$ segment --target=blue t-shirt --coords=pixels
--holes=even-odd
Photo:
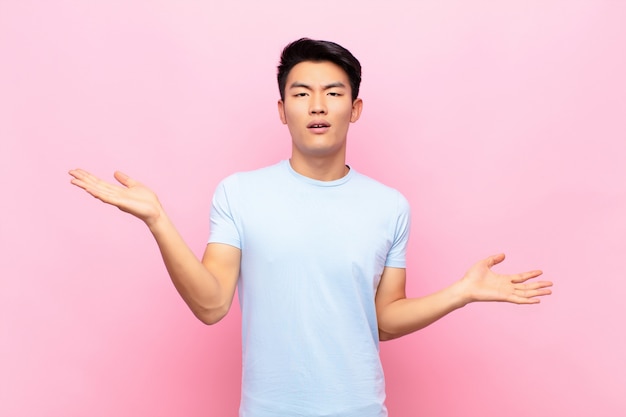
[[[335,181],[319,181],[297,174],[286,159],[275,165],[255,171],[234,174],[221,182],[216,191],[212,205],[210,242],[225,243],[241,249],[242,255],[238,291],[242,314],[242,347],[243,361],[241,417],[270,417],[285,416],[386,417],[384,378],[379,355],[379,341],[374,298],[384,267],[404,268],[406,247],[409,231],[409,207],[407,201],[399,192],[350,169],[347,175]]]

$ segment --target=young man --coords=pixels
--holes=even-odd
[[[278,106],[280,120],[288,126],[292,141],[292,158],[266,168],[232,175],[220,183],[213,200],[210,237],[202,261],[198,261],[173,226],[152,191],[119,171],[114,174],[122,187],[101,181],[83,170],[71,170],[72,183],[101,200],[144,220],[155,238],[172,281],[192,312],[204,323],[214,324],[227,314],[238,285],[243,324],[243,377],[240,417],[299,416],[386,417],[384,379],[378,352],[379,341],[399,337],[427,326],[452,311],[474,301],[501,301],[525,304],[540,302],[536,297],[549,294],[550,281],[525,282],[542,274],[539,270],[513,275],[498,275],[489,268],[503,260],[505,255],[495,255],[475,264],[461,280],[433,295],[407,300],[405,293],[405,254],[409,231],[409,206],[402,194],[365,176],[346,165],[346,141],[349,124],[358,121],[364,104],[358,96],[361,73],[360,63],[349,51],[332,42],[301,39],[284,48],[278,75],[280,95]]]

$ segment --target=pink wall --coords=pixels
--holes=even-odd
[[[388,403],[392,417],[626,416],[625,258],[626,238],[626,3],[618,1],[398,1],[394,2],[269,0],[264,2],[156,1],[104,2],[3,0],[0,4],[0,175],[2,197],[0,224],[0,416],[235,416],[239,392],[239,315],[236,309],[219,325],[206,328],[194,319],[173,290],[148,231],[138,221],[93,200],[69,185],[68,169],[81,166],[107,178],[119,168],[153,186],[190,245],[200,254],[207,238],[209,201],[216,182],[231,172],[266,165],[288,156],[290,138],[276,115],[275,67],[281,47],[300,35],[335,40],[351,49],[364,65],[364,115],[351,132],[350,165],[402,190],[412,203],[414,218],[409,258],[409,294],[416,296],[437,289],[460,277],[471,262],[501,250],[510,255],[500,270],[512,272],[540,267],[555,284],[555,294],[538,306],[472,305],[417,334],[382,345],[382,355],[388,379]]]

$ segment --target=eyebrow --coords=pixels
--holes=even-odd
[[[333,82],[323,86],[323,90],[327,90],[333,88],[346,88],[345,84],[341,82],[337,81],[338,82]],[[310,90],[312,90],[311,86],[307,84],[300,82],[296,81],[289,86],[290,90],[292,88],[304,88]]]

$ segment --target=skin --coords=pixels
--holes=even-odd
[[[239,274],[241,254],[239,249],[225,244],[209,243],[200,262],[180,235],[166,214],[157,197],[148,187],[120,172],[113,174],[119,185],[106,182],[81,169],[69,171],[72,183],[103,202],[114,206],[142,220],[155,238],[172,281],[181,296],[198,319],[207,324],[214,324],[226,315],[231,306]],[[330,62],[303,62],[296,65],[288,75],[284,100],[277,102],[280,121],[287,126],[292,138],[292,151],[290,162],[295,172],[322,181],[336,180],[346,175],[348,169],[345,163],[347,134],[350,125],[359,119],[364,104],[361,99],[352,100],[348,76],[341,68]],[[504,261],[504,254],[497,254],[475,263],[460,280],[433,294],[417,298],[407,298],[405,293],[406,269],[388,267],[384,269],[375,300],[380,339],[387,340],[403,336],[425,327],[453,311],[473,302],[494,301],[522,304],[539,304],[539,297],[551,294],[552,283],[548,281],[528,281],[541,275],[539,270],[513,274],[496,274],[491,267]],[[316,129],[310,126],[321,121],[325,127]]]
[[[277,101],[280,120],[288,127],[292,140],[292,153],[290,161],[294,170],[306,176],[320,180],[336,180],[346,175],[346,144],[349,125],[357,121],[361,114],[363,103],[361,99],[352,100],[350,82],[346,73],[338,66],[329,62],[303,62],[294,66],[288,75],[285,88],[285,99]],[[316,121],[322,121],[329,124],[328,130],[317,132],[307,127]]]

